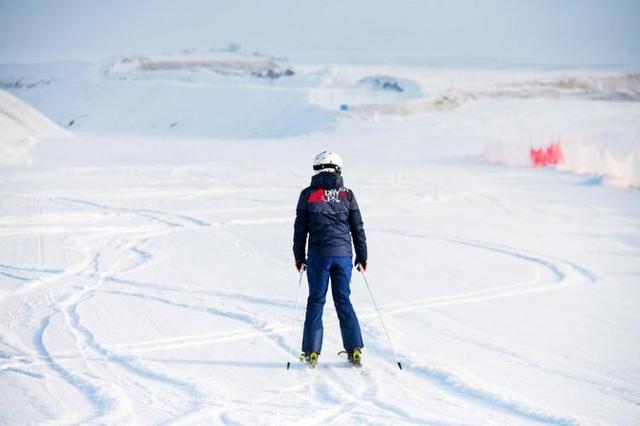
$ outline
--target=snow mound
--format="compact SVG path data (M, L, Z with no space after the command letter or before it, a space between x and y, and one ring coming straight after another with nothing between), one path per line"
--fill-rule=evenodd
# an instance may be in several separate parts
M384 75L362 75L363 70L358 68L352 69L348 67L333 67L324 71L324 81L317 87L311 90L309 94L309 102L330 110L355 111L362 111L371 106L382 108L391 105L400 105L409 100L421 99L423 95L421 85L416 81L402 76Z
M25 102L0 89L0 165L9 165L18 163L24 160L38 141L43 138L66 138L72 135L58 126Z

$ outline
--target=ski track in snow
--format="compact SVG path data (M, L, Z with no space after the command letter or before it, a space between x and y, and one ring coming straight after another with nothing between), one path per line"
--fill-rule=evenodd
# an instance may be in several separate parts
M75 359L79 355L84 358L107 361L128 371L147 381L155 381L175 387L192 400L182 412L171 412L171 419L187 420L203 408L201 393L194 384L181 381L153 371L146 367L137 359L122 355L101 345L89 329L81 324L78 308L93 297L104 282L119 283L148 287L148 285L135 283L130 280L120 280L109 276L106 272L101 270L101 258L104 252L97 252L89 263L89 272L68 271L70 275L90 276L97 279L98 283L68 298L76 301L67 300L57 303L57 314L63 313L68 320L69 325L82 339L81 345L87 346L94 354L91 358L86 354L60 355L62 363ZM49 325L51 317L46 317L39 333L38 347L40 356L48 367L84 394L97 410L92 417L84 420L96 421L103 418L118 405L115 400L102 394L102 390L66 370L48 350L44 342L45 331ZM210 226L207 222L182 215L176 215L149 209L137 209L115 208L87 201L58 198L59 201L68 202L102 210L133 215L174 228L191 225L200 226ZM200 311L240 321L253 327L252 336L272 335L273 331L250 315L208 307L183 304L146 294L108 290L104 293L118 294L127 297L136 297L167 304L175 307ZM129 250L139 256L139 261L122 272L128 272L150 260L153 256L130 241L124 241L121 246L127 244ZM278 302L256 297L238 294L227 294L223 292L212 291L203 293L232 298L237 301L247 301L273 304ZM157 347L181 347L174 342L161 341L157 343ZM287 345L281 336L271 338L283 348ZM187 224L181 224L173 220L165 220L164 217L183 219ZM224 340L233 339L235 332L223 336ZM32 269L1 265L7 268L21 270ZM57 270L35 270L39 272L62 272ZM142 351L152 349L147 341ZM8 371L16 368L3 366L3 370ZM175 287L171 289L164 288L162 290L181 291ZM290 307L291 303L280 302L281 305ZM240 331L241 337L246 337L246 331ZM135 348L118 347L117 349L132 349L135 353ZM29 286L28 291L34 291L35 287ZM37 283L38 287L50 281ZM114 413L110 413L109 418L113 419ZM198 341L202 343L204 338L200 337ZM181 344L189 344L182 339ZM117 394L127 394L124 390ZM206 342L216 341L209 338Z
M107 279L109 272L102 270L100 264L100 253L97 253L93 263L93 275L98 279L98 283L66 307L66 314L70 319L71 327L80 333L84 342L95 354L99 359L107 361L116 366L147 382L153 382L173 388L186 399L187 403L181 402L177 406L171 407L178 401L173 401L157 391L152 384L136 385L143 388L141 391L145 397L152 401L157 400L165 402L166 419L160 423L173 423L179 419L185 422L205 407L203 393L196 384L179 379L151 369L135 357L127 356L106 347L96 340L95 336L87 327L82 324L78 309L97 294L102 286L110 281ZM149 253L140 249L130 241L124 241L118 248L124 251L132 252L139 256L139 261L125 270L130 271L148 262L152 257ZM117 395L127 395L126 387L132 385L125 381ZM202 224L189 220L189 222L202 226ZM131 409L127 407L123 412L127 413ZM150 216L151 221L156 219ZM173 227L168 221L167 225Z
M524 251L498 244L479 241L448 237L439 235L424 234L400 230L371 228L369 232L385 232L412 238L422 238L438 240L460 245L472 247L493 252L512 257L539 265L550 271L557 279L551 283L534 282L530 283L516 283L505 286L469 292L457 295L432 298L405 303L400 306L394 307L388 304L384 312L391 314L410 311L423 308L475 302L504 297L516 296L534 292L551 291L559 288L558 283L564 286L575 284L592 284L597 282L596 274L583 267L567 261L528 253Z
M180 389L187 395L199 395L194 386L151 371L129 357L118 354L101 346L88 329L80 324L80 319L77 311L80 304L88 300L96 290L97 285L88 291L87 295L68 306L65 312L70 318L72 327L82 335L85 343L95 352L99 359L103 358L145 379L172 385ZM445 372L424 366L412 366L410 371L419 372L430 380L436 380L447 385L448 389L480 401L535 420L557 424L575 424L574 421L542 414L524 405L515 403L501 397L464 384L460 379ZM273 336L274 331L250 315L203 306L182 304L148 294L106 290L102 290L107 293L139 298L167 304L176 307L200 311L237 320L253 327L257 332L248 333L244 331L213 338L198 338L196 343L211 343L237 338L244 338L260 335ZM350 393L345 393L346 402L342 402L333 411L317 420L318 425L338 420L362 401L366 401L384 411L390 411L407 423L424 424L424 419L414 418L407 413L388 404L375 399L375 385L369 384L356 398ZM40 352L51 368L83 393L96 407L95 419L103 417L109 407L115 405L113 400L101 395L98 390L89 383L81 380L65 370L53 359L46 349L43 339L44 331L49 325L50 317L45 320L39 343ZM431 306L435 303L459 303L478 301L477 294L457 296L453 299L423 302L410 308L414 309ZM137 350L141 351L186 345L191 342L182 340L177 342L159 341L156 347L147 342ZM203 407L199 402L200 397L196 396L181 416L187 416L196 412ZM100 271L100 252L91 261L92 276L103 275ZM129 249L140 256L140 265L151 259L151 255L135 246ZM267 300L232 294L231 298L246 302L271 303ZM315 393L321 397L333 393L326 389L327 384L316 386ZM281 334L274 339L284 351L289 350ZM141 216L157 222L157 216L148 216L145 211ZM545 264L561 278L565 277L546 262ZM175 222L163 221L167 226L176 227ZM82 203L103 209L105 205ZM136 347L121 347L120 349L136 351ZM120 282L115 278L106 278L105 281ZM516 255L531 261L531 256ZM133 284L131 280L120 280L127 284ZM344 401L342 397L328 402ZM339 381L334 373L331 380ZM447 424L439 422L427 421L428 423ZM485 249L492 249L476 244L475 245ZM132 209L123 209L130 214ZM500 296L510 295L501 292ZM390 308L389 313L397 312Z
M81 420L81 422L86 422L94 420L106 415L111 406L114 404L114 400L102 394L99 389L79 375L72 372L64 367L57 361L56 357L50 354L45 343L45 334L50 325L52 314L42 320L40 328L36 333L35 346L41 358L45 360L47 367L68 383L79 391L93 406L95 410L94 414L89 418Z
M138 209L130 208L114 207L86 200L74 199L62 197L58 197L57 200L62 202L96 208L102 211L106 211L125 214L129 214L164 224L173 227L180 227L185 225L179 221L195 224L199 226L211 226L208 222L188 216L179 214L173 214L151 209ZM172 219L166 219L165 217L174 218Z
M49 350L44 340L53 316L63 314L71 331L77 339L83 339L77 346L86 347L94 353L93 358L86 353L80 354L81 359L91 358L112 363L147 381L159 382L175 388L192 400L182 412L173 412L168 418L186 418L191 414L198 411L202 406L199 392L195 386L148 369L135 360L123 356L104 348L94 337L90 330L82 325L78 311L79 306L91 298L105 281L103 277L106 272L101 270L101 258L104 252L100 251L93 255L86 269L74 269L65 271L50 269L27 268L5 265L1 266L13 270L24 270L57 274L57 276L37 281L21 289L23 293L31 293L38 287L75 276L98 280L95 284L82 288L80 292L71 292L65 299L54 304L55 313L44 318L36 334L35 343L39 356L50 370L81 392L94 407L95 413L90 417L82 421L100 422L107 418L113 421L119 404L118 395L127 395L125 385L113 396L105 394L105 389L94 384L92 380L72 372L63 366L64 358L60 361ZM153 221L158 221L172 227L179 226L172 222L159 219L148 211L141 212L130 209L122 209L127 213L132 212ZM134 268L146 262L150 258L144 255L135 246L125 248L143 257ZM176 216L201 226L205 224L178 215ZM125 241L120 244L120 248L130 243ZM94 207L103 208L105 207L95 203ZM2 365L2 370L9 370Z
M432 363L404 348L398 352L406 368L403 372L389 371L393 356L376 327L362 324L367 338L368 367L359 372L344 367L343 363L323 362L317 371L307 373L297 362L289 373L284 370L285 359L291 355L287 339L294 307L293 302L226 290L193 288L187 284L175 284L128 278L128 274L156 259L158 249L147 249L155 237L192 229L240 225L263 226L290 222L290 218L244 219L217 222L159 210L118 207L77 198L55 197L52 201L58 205L142 219L155 227L136 230L137 223L111 234L106 244L103 235L78 237L83 258L64 268L45 268L0 264L1 274L25 283L0 298L0 305L21 296L35 302L45 288L49 299L33 339L33 347L22 351L18 345L3 343L15 353L0 353L0 374L11 372L48 383L55 376L77 390L92 408L92 413L83 419L68 417L65 421L84 423L132 422L130 410L149 408L136 406L134 399L161 400L167 405L156 414L158 423L180 423L215 418L223 424L236 424L253 406L229 400L214 404L200 382L183 377L178 369L170 375L164 372L179 363L196 364L197 360L167 357L153 358L146 354L261 338L265 339L282 354L282 362L271 367L282 367L282 374L296 375L296 385L253 403L264 408L266 416L289 423L281 417L291 406L281 401L301 392L307 400L299 403L314 417L307 420L312 424L364 422L372 411L381 422L445 425L466 423L443 418L416 415L380 394L381 380L409 395L413 393L406 380L418 381L441 393L444 403L469 404L484 413L504 415L497 419L560 425L577 425L580 420L519 396L478 383L460 372ZM237 322L240 328L229 331L200 333L109 345L99 341L97 335L83 322L82 305L102 294L160 304L175 309L201 313ZM587 268L569 261L490 242L395 229L371 227L370 233L388 233L404 238L432 239L513 258L545 269L554 278L549 282L536 280L457 294L382 305L385 315L394 316L438 307L481 302L492 299L520 296L535 292L557 291L569 286L598 284L598 276ZM597 381L591 381L533 361L514 350L487 344L466 334L443 330L453 338L477 345L515 359L533 368L592 386L602 392L610 392L638 406L640 397L629 388L610 388ZM55 318L75 340L76 350L56 352L50 349L49 335ZM259 308L285 309L287 315L283 319L262 318ZM360 311L360 319L375 319L376 312L371 308ZM239 249L255 254L257 248L241 243ZM244 366L243 361L220 361L231 366ZM414 401L427 401L426 395L411 395ZM335 320L326 320L325 325L336 328ZM39 274L35 280L18 274ZM483 417L479 423L492 422L491 417ZM257 362L257 366L268 367L270 362ZM313 404L318 404L324 409L316 413ZM269 263L273 258L257 253ZM164 394L158 387L172 389ZM40 241L38 251L44 250Z

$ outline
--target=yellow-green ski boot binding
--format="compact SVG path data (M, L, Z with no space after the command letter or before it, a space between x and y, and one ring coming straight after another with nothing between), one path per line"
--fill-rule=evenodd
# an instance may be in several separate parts
M308 364L310 368L315 368L318 363L318 358L319 354L316 352L312 352L309 356Z
M307 363L309 367L310 368L314 368L317 366L318 362L318 358L319 354L316 352L312 352L309 354L304 353L300 355L300 360Z
M349 359L350 363L356 367L361 367L362 365L362 356L361 349L359 348L355 348L349 355Z

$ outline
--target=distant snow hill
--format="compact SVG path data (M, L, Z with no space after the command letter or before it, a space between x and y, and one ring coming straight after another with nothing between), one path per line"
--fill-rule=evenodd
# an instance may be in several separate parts
M275 57L224 51L182 52L174 54L116 56L94 63L64 62L33 64L0 64L0 86L35 106L53 120L70 128L76 133L90 133L97 134L240 139L289 137L324 129L330 126L334 118L334 113L308 101L306 88L317 85L322 75L302 73Z
M530 155L561 140L561 154L554 163L543 165L592 176L592 183L608 182L623 187L640 188L640 141L639 137L640 72L612 70L546 70L446 69L434 67L342 64L292 64L285 58L265 54L243 52L230 49L186 50L172 53L115 55L96 62L65 62L22 64L0 63L0 86L26 102L33 105L54 121L82 136L93 135L176 139L182 138L238 140L288 138L347 126L364 126L367 121L381 127L402 125L408 130L412 124L441 127L444 139L459 134L462 138L447 149L474 155L483 154L490 162L514 166L539 166ZM0 112L5 111L1 129L0 164L21 161L31 149L38 135L52 131L56 135L63 131L44 118L33 124L21 116L21 110L30 111L29 117L39 115L15 98L4 95Z
M35 109L23 101L0 89L0 165L9 165L18 163L25 160L33 147L41 138L67 138L73 136L69 132L59 127Z

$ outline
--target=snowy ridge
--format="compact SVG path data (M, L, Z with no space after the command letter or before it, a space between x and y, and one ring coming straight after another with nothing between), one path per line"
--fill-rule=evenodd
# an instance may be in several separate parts
M379 119L383 117L408 117L430 111L443 111L455 109L473 101L485 99L524 99L545 98L549 99L578 98L598 101L621 102L640 102L640 74L621 73L612 75L556 75L535 77L530 80L509 81L504 78L485 85L458 86L444 90L443 93L433 93L428 86L422 88L426 95L416 99L393 100L380 103L372 103L362 99L351 109L349 115L359 119ZM433 82L424 83L429 85Z
M71 133L60 128L31 106L0 88L0 165L10 165L24 161L38 141L44 138L66 138L71 137Z
M291 69L283 66L274 58L257 54L249 55L231 51L221 51L200 53L195 52L183 52L179 54L125 56L111 61L106 70L107 75L113 78L141 78L162 75L169 77L173 75L176 79L202 74L225 76L234 76L238 77L247 76L274 79L293 76L295 72Z

